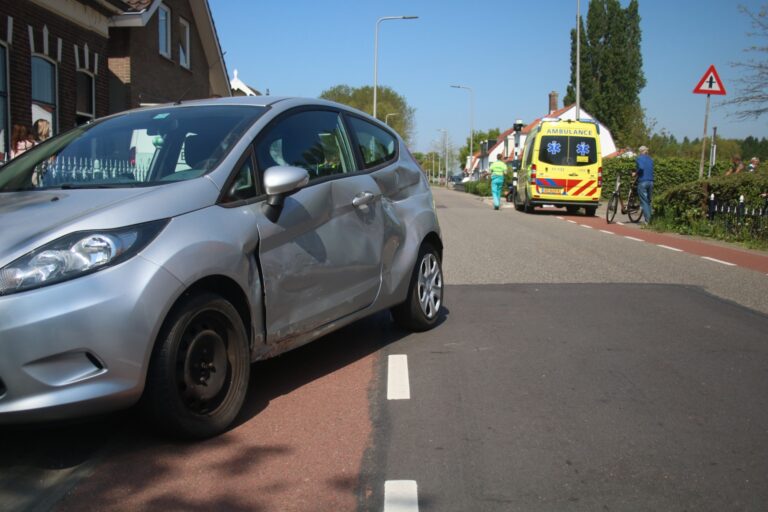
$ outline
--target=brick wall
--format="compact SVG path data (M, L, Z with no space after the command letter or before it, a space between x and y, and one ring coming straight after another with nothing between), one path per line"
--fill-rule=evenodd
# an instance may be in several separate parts
M130 29L129 43L131 60L130 67L130 107L137 107L141 103L151 103L174 102L182 98L186 100L210 97L208 65L196 27L188 0L164 0L163 4L171 10L171 58L166 58L159 53L158 16L156 11L145 27ZM178 20L183 17L190 25L190 69L183 68L179 62L179 45L182 39L182 26Z
M95 73L95 112L97 117L108 114L109 99L107 63L107 38L80 26L30 2L22 0L0 0L0 40L8 41L8 15L13 18L12 40L8 45L8 54L10 110L10 124L32 124L31 101L31 61L32 55L28 28L32 26L35 54L44 55L43 29L47 26L48 36L48 58L56 64L57 76L57 115L59 132L75 126L76 114L77 67L75 53L75 44L79 50L80 67L85 68L85 54L84 49L87 43L89 54L88 70ZM61 59L58 53L59 39L61 39ZM98 54L98 69L95 55Z

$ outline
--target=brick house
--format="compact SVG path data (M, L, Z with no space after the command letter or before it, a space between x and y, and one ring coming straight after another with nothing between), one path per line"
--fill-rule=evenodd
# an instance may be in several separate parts
M146 104L205 97L230 95L229 82L207 0L0 0L0 161L6 158L13 125L30 126L39 119L48 120L53 135L101 116Z

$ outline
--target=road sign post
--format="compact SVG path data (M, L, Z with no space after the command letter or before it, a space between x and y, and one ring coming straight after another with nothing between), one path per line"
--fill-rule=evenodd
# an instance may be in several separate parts
M711 65L692 92L696 94L707 94L702 145L699 174L699 179L703 179L704 159L706 151L708 117L710 108L710 101L711 95L725 95L726 91L714 65Z

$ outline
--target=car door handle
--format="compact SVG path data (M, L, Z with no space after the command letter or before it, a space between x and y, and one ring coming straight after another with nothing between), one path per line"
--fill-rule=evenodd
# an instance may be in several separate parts
M369 192L364 192L354 197L352 202L353 206L359 208L373 201L375 197L373 193Z

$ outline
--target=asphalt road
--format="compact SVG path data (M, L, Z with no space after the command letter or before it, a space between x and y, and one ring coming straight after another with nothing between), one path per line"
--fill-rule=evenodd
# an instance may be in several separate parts
M407 480L417 483L419 510L767 510L768 504L766 337L768 330L768 255L650 233L630 226L606 226L603 219L564 215L560 210L526 215L507 208L497 212L474 196L437 189L435 197L445 242L446 308L440 325L429 333L411 334L395 328L383 312L277 359L254 365L251 387L244 411L233 431L203 443L175 443L146 431L134 410L70 426L0 430L0 511L92 510L382 511L386 481ZM389 355L407 355L411 399L387 400Z
M381 390L375 399L374 450L364 467L370 487L387 480L411 480L417 482L420 511L708 511L765 510L768 506L768 343L768 318L758 312L721 300L695 287L647 284L514 284L449 286L450 302L445 323L436 330L407 337L384 348L384 354L407 355L411 400L388 401ZM382 510L382 501L372 501L366 510ZM388 378L384 363L379 367L383 379Z

